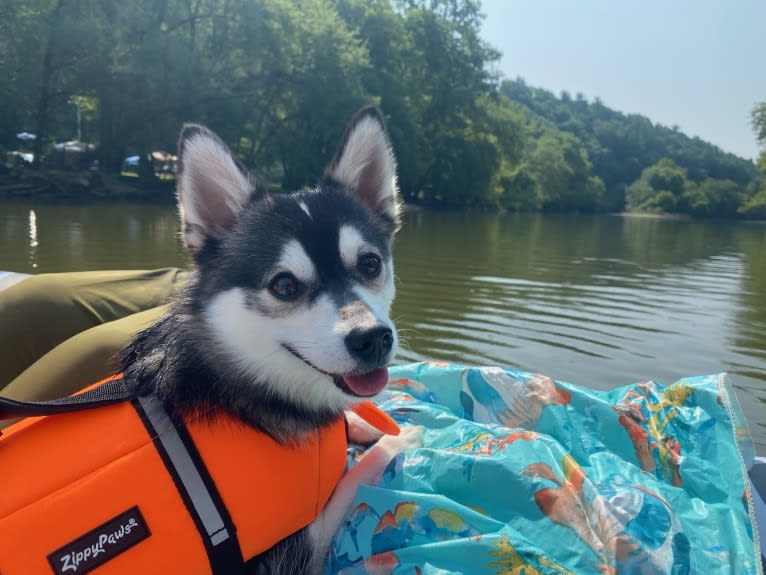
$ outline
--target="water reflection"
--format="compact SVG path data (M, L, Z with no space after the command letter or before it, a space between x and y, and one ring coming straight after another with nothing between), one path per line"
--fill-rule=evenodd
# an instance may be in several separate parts
M113 205L78 206L39 205L33 206L14 204L0 204L0 265L0 269L31 273L47 271L63 271L92 269L151 268L172 265L185 266L187 258L179 240L177 217L174 206L131 205L127 204ZM20 235L19 222L23 222L25 234ZM33 221L35 244L32 248Z
M37 233L37 220L35 210L30 210L29 213L28 223L29 233L29 263L32 269L37 269L37 256L36 258L38 244Z
M396 260L400 284L394 311L408 347L403 356L407 361L432 357L470 362L508 365L603 389L651 377L669 383L684 375L730 371L760 446L766 446L766 415L761 405L766 397L766 303L764 299L766 276L766 227L716 222L690 222L608 217L572 217L481 214L409 214L397 246Z

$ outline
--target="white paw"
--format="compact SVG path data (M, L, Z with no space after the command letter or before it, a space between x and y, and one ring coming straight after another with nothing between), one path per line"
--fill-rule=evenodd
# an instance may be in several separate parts
M350 442L361 445L370 445L376 442L383 436L383 432L378 430L351 410L345 412L346 420L348 424L348 434Z
M376 447L379 447L389 453L392 457L406 450L422 447L424 430L423 426L402 426L399 435L385 435L377 442Z

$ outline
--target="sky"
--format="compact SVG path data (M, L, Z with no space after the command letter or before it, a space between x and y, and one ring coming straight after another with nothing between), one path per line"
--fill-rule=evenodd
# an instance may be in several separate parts
M483 29L484 38L504 54L497 68L507 78L522 77L529 85L547 89L557 94L566 89L573 96L580 91L591 102L597 97L607 106L622 112L643 114L654 122L670 127L677 125L687 135L699 137L739 156L755 160L759 151L750 122L750 111L757 102L766 100L766 0L481 0L485 19Z

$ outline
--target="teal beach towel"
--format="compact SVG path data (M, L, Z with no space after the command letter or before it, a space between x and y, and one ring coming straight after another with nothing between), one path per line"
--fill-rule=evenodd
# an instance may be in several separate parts
M400 423L424 426L424 446L396 457L376 485L361 487L347 521L334 540L326 571L339 574L463 574L470 575L525 574L762 574L746 469L754 449L742 414L725 374L685 378L669 386L650 381L603 392L552 380L545 376L492 367L472 368L446 363L422 363L391 368L391 383L377 403ZM360 454L352 448L351 461Z

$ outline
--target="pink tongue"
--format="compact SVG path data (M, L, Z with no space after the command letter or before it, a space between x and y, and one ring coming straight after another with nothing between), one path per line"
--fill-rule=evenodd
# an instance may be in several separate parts
M354 393L360 396L371 396L376 394L384 388L388 380L388 371L386 367L382 367L360 376L356 376L348 375L342 376L344 382Z

